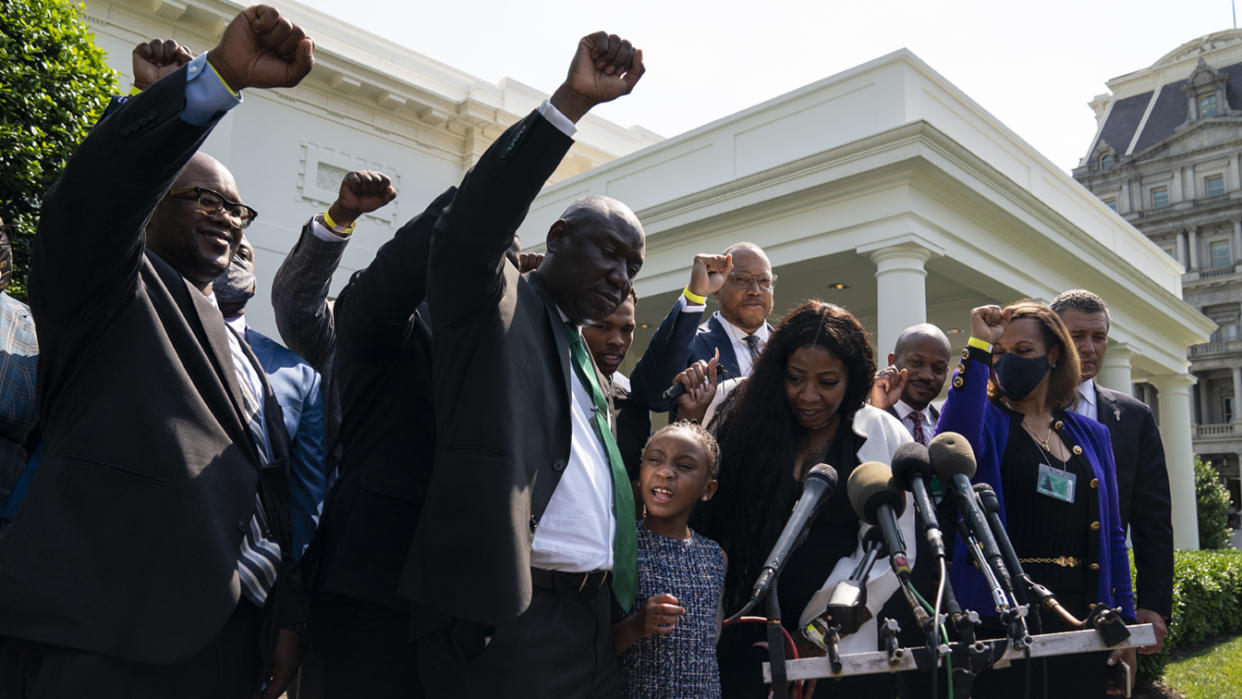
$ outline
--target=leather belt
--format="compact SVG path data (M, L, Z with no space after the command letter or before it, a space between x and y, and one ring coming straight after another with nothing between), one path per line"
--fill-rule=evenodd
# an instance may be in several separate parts
M587 594L595 592L607 583L612 571L600 570L583 573L574 573L541 569L531 567L531 581L534 587L550 590L558 594L567 593L578 593Z
M1067 568L1074 568L1081 567L1083 564L1081 560L1075 557L1069 556L1059 556L1055 557L1020 558L1019 562L1023 564L1049 564Z

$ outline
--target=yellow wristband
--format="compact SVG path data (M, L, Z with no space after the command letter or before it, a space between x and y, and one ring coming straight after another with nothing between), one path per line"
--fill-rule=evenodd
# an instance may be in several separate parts
M967 342L968 346L983 350L984 351L990 353L993 351L993 344L972 336Z
M237 98L239 97L238 92L231 87L223 78L215 67L208 61L204 62L211 68L212 72L219 81L221 85L223 85L232 97Z
M348 227L343 228L336 223L330 216L330 212L326 211L322 215L326 225L335 232L341 235L350 235L353 231L357 224L357 221L352 222Z
M706 296L697 295L690 291L688 287L686 287L683 292L685 298L692 303L696 305L703 305L706 300Z

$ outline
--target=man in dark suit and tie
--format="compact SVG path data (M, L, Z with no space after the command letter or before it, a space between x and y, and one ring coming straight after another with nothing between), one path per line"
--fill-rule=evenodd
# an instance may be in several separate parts
M566 80L540 108L502 134L473 168L435 225L428 264L427 295L431 312L436 451L430 486L401 588L416 604L412 626L421 680L430 697L614 696L620 687L611 635L611 597L628 610L636 597L634 505L630 484L608 422L609 407L579 327L610 315L628 294L645 256L642 226L624 203L596 195L574 202L548 230L546 254L538 270L522 275L506 254L532 200L571 146L576 122L594 106L630 92L643 73L642 54L626 41L600 32L581 39Z
M288 476L280 410L252 353L229 331L213 301L210 284L225 269L255 211L242 204L233 177L220 163L195 151L244 87L295 86L314 64L312 40L271 7L254 6L237 15L216 47L124 104L94 128L45 197L31 275L32 299L41 342L38 390L43 441L41 466L21 510L0 542L0 695L7 697L254 697L276 698L296 669L302 613L288 524Z
M899 334L892 353L888 354L888 366L878 371L872 393L874 406L887 406L888 412L898 418L915 439L926 446L934 436L939 412L930 402L940 394L947 376L951 350L947 336L936 326L925 322L907 328Z
M244 236L226 272L213 282L212 288L226 324L244 340L259 361L283 414L284 426L290 445L290 495L291 539L295 558L300 558L315 532L327 487L325 464L325 418L320 376L305 359L249 326L245 319L245 307L258 288L254 268L254 249Z
M750 375L756 358L765 346L773 329L766 319L771 314L774 303L774 287L776 280L770 261L762 249L753 243L741 242L730 247L724 254L731 257L732 269L715 295L720 309L700 327L694 340L686 366L700 360L709 361L719 349L719 366L727 378L740 378Z
M1109 429L1114 452L1120 513L1123 528L1128 526L1137 569L1136 614L1138 623L1151 623L1156 631L1156 645L1139 648L1140 653L1148 654L1158 652L1167 633L1167 621L1172 613L1173 559L1173 532L1171 520L1171 500L1163 445L1153 413L1147 405L1127 393L1100 386L1095 380L1106 354L1110 320L1107 306L1099 296L1086 290L1071 290L1060 294L1051 304L1068 329L1079 354L1082 381L1074 411L1097 420Z
M629 378L617 371L633 341L637 296L635 292L608 317L583 327L582 335L599 369L607 381L604 390L612 395L617 439L631 480L637 480L642 450L650 434L650 411L667 411L672 403L663 399L663 394L686 365L686 360L702 314L706 297L718 290L731 269L731 260L729 255L695 255L689 282L653 335Z

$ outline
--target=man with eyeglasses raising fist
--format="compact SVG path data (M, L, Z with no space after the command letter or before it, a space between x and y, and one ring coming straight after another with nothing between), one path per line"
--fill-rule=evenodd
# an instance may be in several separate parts
M753 243L743 242L731 246L724 254L732 257L732 269L719 290L714 293L720 308L700 328L692 344L687 366L699 360L709 361L719 349L719 367L725 370L725 378L740 378L750 375L756 359L765 346L773 328L766 320L774 305L774 288L776 280L770 261L762 249Z
M280 410L253 351L226 326L214 301L211 282L227 268L255 211L244 204L231 172L197 149L245 88L293 87L313 66L313 41L271 6L245 8L226 28L218 46L161 78L102 120L73 154L59 180L45 195L31 273L31 298L41 346L38 387L42 434L40 471L0 544L0 695L7 698L277 698L297 669L304 612L290 538L288 452ZM183 63L185 56L163 46L146 57L157 66Z

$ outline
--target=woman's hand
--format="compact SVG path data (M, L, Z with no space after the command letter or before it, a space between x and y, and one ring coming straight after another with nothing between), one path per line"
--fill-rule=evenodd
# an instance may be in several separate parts
M682 384L687 391L678 397L678 418L701 421L715 396L717 385L717 367L719 356L718 348L712 359L708 361L699 360L675 377L674 382Z
M971 313L971 331L973 337L994 344L999 341L1007 325L1007 319L1003 317L1002 309L996 305L988 305L975 308Z

